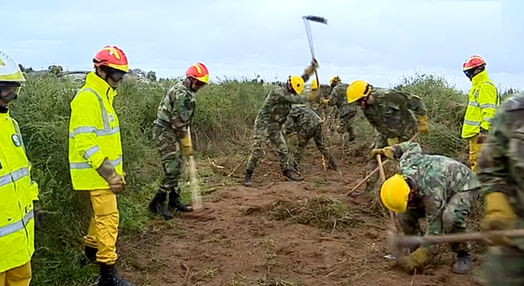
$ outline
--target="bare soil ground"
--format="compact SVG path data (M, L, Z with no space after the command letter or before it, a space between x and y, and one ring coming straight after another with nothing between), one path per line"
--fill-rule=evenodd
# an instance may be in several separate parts
M275 158L270 154L256 171L253 189L241 186L245 166L239 168L230 180L218 179L228 174L238 164L240 160L217 160L216 164L225 168L215 168L215 186L205 198L205 205L214 210L210 220L178 217L173 224L156 219L147 235L135 237L131 243L122 246L120 251L125 258L124 275L139 285L201 285L214 286L259 285L289 286L293 285L332 286L338 285L397 286L403 285L430 286L463 286L476 285L473 275L460 276L449 272L455 256L448 251L444 251L421 273L414 275L406 274L392 267L394 263L386 259L386 230L388 219L368 203L369 197L349 198L345 194L363 178L363 162L342 160L343 154L334 154L339 160L340 172L324 171L318 152L312 148L305 164L307 172L303 182L286 182L281 174ZM481 262L475 261L476 269Z

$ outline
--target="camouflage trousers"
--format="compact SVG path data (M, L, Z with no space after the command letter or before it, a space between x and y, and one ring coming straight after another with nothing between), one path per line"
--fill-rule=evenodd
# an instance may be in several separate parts
M388 146L387 137L379 133L375 138L375 140L371 148L374 149L378 149L383 148ZM370 193L374 193L375 189L379 176L379 172L377 172L368 180L366 187L366 192ZM369 158L368 162L366 165L366 176L373 171L378 167L378 163L375 158ZM409 135L407 136L399 136L399 143L407 141L414 135ZM382 157L382 161L386 160L385 156L380 156Z
M524 251L520 248L516 246L497 246L495 247L489 247L486 262L482 270L482 277L485 282L484 285L491 286L524 286Z
M175 191L176 193L180 193L179 181L184 171L184 159L179 140L175 132L165 127L154 125L153 130L153 138L156 140L159 151L164 172L160 187L160 191L168 193Z
M338 133L343 134L347 132L349 137L348 140L351 141L355 139L355 135L354 130L352 125L355 118L357 114L357 108L351 105L343 105L339 110L339 117L340 121L338 129Z
M256 167L259 161L264 155L263 149L265 142L269 139L273 146L276 148L279 159L279 162L281 170L285 170L289 169L289 154L286 142L284 136L282 132L282 128L281 124L277 123L270 123L267 127L262 124L255 122L255 133L253 137L253 142L251 148L251 152L248 160L246 169L253 171Z
M332 160L332 155L325 144L324 138L322 132L322 123L313 128L306 130L302 130L298 132L298 144L297 148L293 153L293 160L295 165L298 166L301 164L303 158L304 150L312 137L317 148L328 162Z
M442 232L446 234L457 233L466 233L468 224L467 223L471 210L479 196L480 188L472 190L458 193L454 195L447 201L441 216L437 222L431 222L433 227L438 228L438 232L434 233L433 229L429 228L428 230L428 234L433 235ZM405 235L423 235L419 220L426 217L426 212L423 206L420 207L409 208L405 213L397 213L396 215L400 225ZM462 243L458 243L450 244L452 250L456 253L468 253L472 250L470 242L464 242Z

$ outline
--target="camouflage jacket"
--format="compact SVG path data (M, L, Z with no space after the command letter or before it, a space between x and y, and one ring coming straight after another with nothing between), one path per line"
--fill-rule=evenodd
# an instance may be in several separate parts
M276 123L280 126L282 126L286 120L290 112L291 108L293 104L304 104L308 101L307 96L303 95L295 95L287 92L286 87L284 85L276 88L269 93L264 102L262 107L259 111L255 121L257 125L267 126L270 124Z
M388 138L401 137L406 141L418 132L418 120L417 116L421 115L425 117L427 112L424 104L418 96L396 90L379 88L374 88L371 94L375 100L374 104L366 106L363 110L364 114L371 125L376 128L378 132Z
M187 133L187 129L191 124L195 112L196 104L194 94L185 86L183 82L179 82L170 88L161 101L157 111L157 118L154 123L155 124L173 130L179 138L184 138Z
M416 207L424 206L428 223L427 234L434 235L439 235L443 233L442 217L442 213L451 197L458 193L471 191L479 188L480 186L475 174L469 167L453 159L444 156L436 155L430 155L422 153L419 144L411 142L405 142L392 146L396 158L399 158L399 171L404 177L409 178L413 185L411 186L417 193L416 205L411 206Z
M492 127L489 135L486 141L484 141L478 164L478 176L481 184L482 192L485 195L494 192L501 192L507 195L513 210L518 216L516 228L524 228L524 120L524 93L511 97L499 107L497 113L492 121ZM520 248L524 250L524 238L513 240L518 244Z
M330 106L336 106L339 111L341 117L350 113L356 112L357 108L357 103L348 103L347 96L347 89L350 84L340 83L333 88L330 94Z
M286 135L296 132L302 135L311 134L316 130L321 123L321 118L311 109L304 105L293 105L291 110L283 127L283 133Z
M347 98L346 92L349 85L344 83L340 83L333 88L330 93L330 105L335 106L339 109L344 105L349 104Z

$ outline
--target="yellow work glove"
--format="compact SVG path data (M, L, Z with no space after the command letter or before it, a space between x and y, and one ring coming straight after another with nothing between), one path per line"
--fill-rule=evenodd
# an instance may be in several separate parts
M329 105L330 104L330 100L328 99L323 99L325 98L321 99L320 103L323 105Z
M387 141L388 146L391 146L399 143L399 138L397 137L393 137L395 138L388 138Z
M192 142L190 134L186 134L188 135L181 140L182 150L185 157L189 157L194 155L194 151L193 149Z
M429 132L429 128L428 121L426 116L423 116L419 115L418 117L418 121L419 125L418 128L420 133L424 134L428 134Z
M317 60L315 59L313 59L310 65L306 67L305 71L304 69L305 74L309 75L310 76L314 73L317 68L318 70L319 65Z
M319 99L321 95L320 90L313 90L315 91L310 91L307 95L308 102L309 101L314 102L318 102Z
M392 147L386 147L384 148L378 149L374 149L371 151L371 155L373 159L374 158L378 155L383 155L392 160L395 160L395 154Z
M506 195L500 192L493 192L485 196L485 214L480 226L484 230L496 230L513 229L515 226L517 217L512 208ZM502 236L494 236L488 238L487 242L492 245L506 245L511 243L511 241L508 237Z
M419 248L409 255L401 258L399 259L398 264L401 267L405 270L409 272L410 272L422 266L430 260L432 255L431 251L428 248L424 247L419 247Z

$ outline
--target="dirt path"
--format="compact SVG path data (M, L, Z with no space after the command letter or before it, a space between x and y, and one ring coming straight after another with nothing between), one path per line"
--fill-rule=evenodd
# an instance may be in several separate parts
M461 286L476 285L472 276L453 275L449 270L454 258L449 252L441 255L423 274L408 275L391 268L391 261L385 260L385 232L387 219L371 211L364 203L364 199L348 199L344 194L362 178L362 163L341 162L341 174L332 171L328 173L324 172L319 158L311 157L308 163L308 170L317 170L306 175L305 182L287 182L279 175L276 163L269 165L265 163L256 171L253 189L240 186L242 170L238 172L237 185L221 187L206 197L206 205L214 210L213 220L179 219L172 225L155 220L153 230L144 236L135 238L133 244L122 246L129 271L124 274L139 285L206 285L210 286L259 285L310 285L314 286L355 285L372 285ZM222 162L228 172L234 167L233 162ZM314 209L321 209L325 212L314 214ZM335 219L342 212L342 217Z

